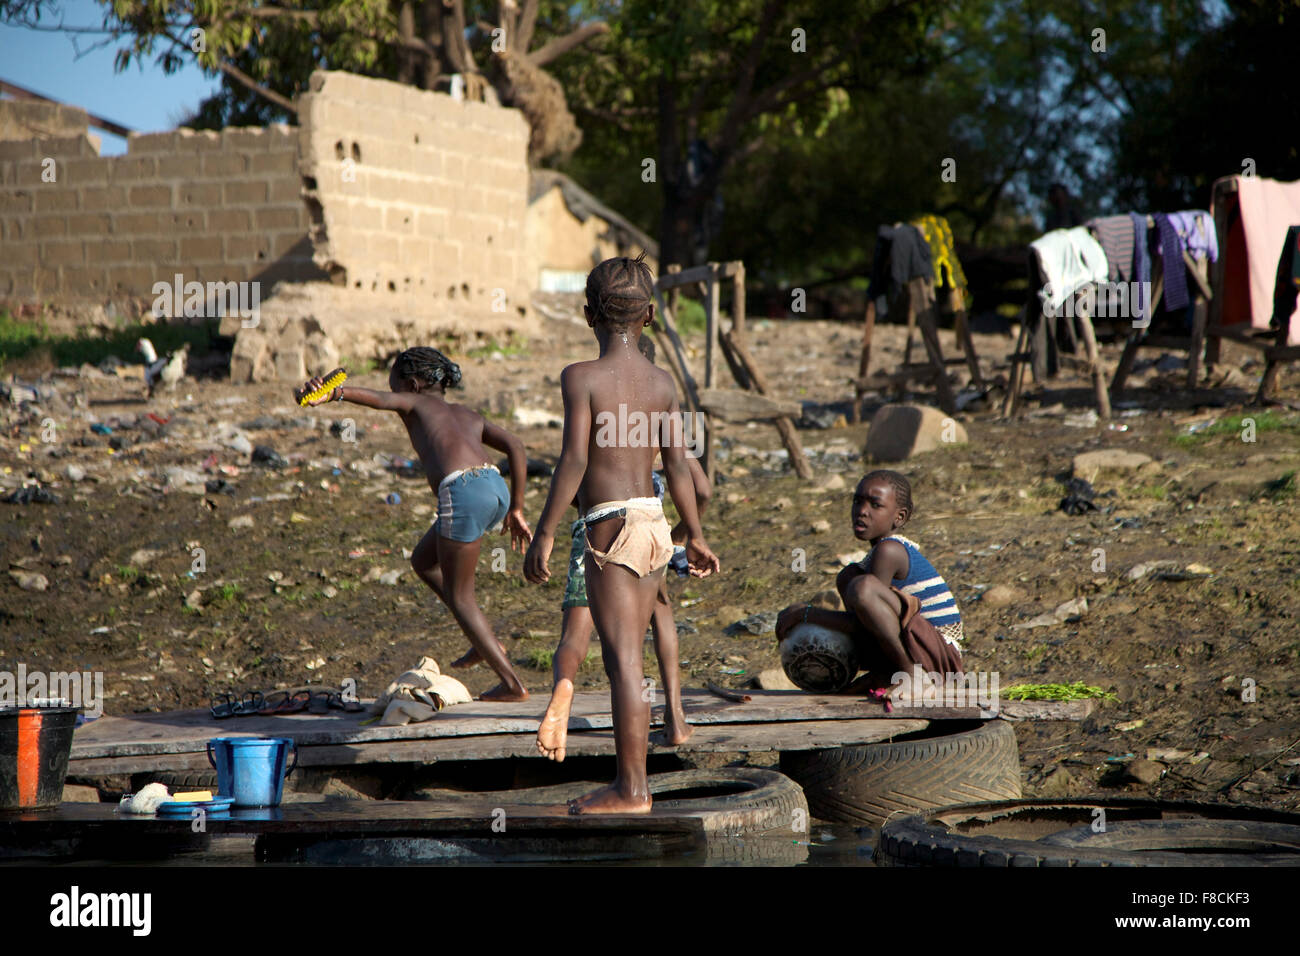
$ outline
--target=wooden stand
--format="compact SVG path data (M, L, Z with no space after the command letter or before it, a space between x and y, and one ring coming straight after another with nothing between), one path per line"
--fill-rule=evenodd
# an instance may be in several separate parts
M947 309L954 317L954 330L964 354L961 359L944 359L938 338L935 288L932 280L914 277L893 301L906 313L907 335L902 366L884 381L901 387L913 379L936 381L939 406L950 415L956 412L955 396L947 372L947 366L966 364L976 387L983 389L984 384L970 332L960 290L950 288L945 296ZM868 376L871 346L876 318L875 298L867 302L861 353L852 412L852 422L861 422L861 410L866 393L874 387ZM913 364L910 360L915 330L919 329L927 354L927 363Z
M780 436L796 474L806 481L814 476L803 451L792 416L793 407L753 400L768 393L768 384L745 345L745 277L743 261L712 263L684 270L670 268L656 283L654 295L665 331L660 338L661 350L668 356L668 364L692 411L727 421L772 420ZM703 282L705 289L706 327L705 392L701 394L691 373L671 309L666 304L663 291ZM725 394L714 385L716 358L721 351L737 385L750 396ZM733 283L732 329L723 332L719 305L721 280L730 278ZM706 416L704 468L711 482L716 475L716 454L711 427Z
M1254 401L1257 405L1270 403L1281 363L1300 360L1300 346L1288 346L1289 323L1283 322L1277 330L1253 329L1247 324L1223 325L1223 292L1225 284L1229 238L1232 228L1240 216L1238 176L1217 180L1212 189L1211 206L1218 238L1220 254L1210 273L1210 284L1218 294L1211 299L1207 321L1205 354L1207 364L1218 363L1221 339L1228 338L1263 352L1267 365Z
M1011 417L1015 411L1022 385L1024 368L1031 361L1031 354L1028 350L1030 343L1030 317L1038 310L1038 322L1050 321L1055 317L1049 317L1042 313L1041 304L1035 289L1035 283L1031 281L1030 296L1025 307L1016 349L1011 355L1012 363L1010 379L1003 407L1003 417ZM1093 380L1095 396L1099 415L1103 420L1111 417L1110 397L1096 339L1094 327L1086 303L1076 289L1075 296L1076 306L1074 311L1085 346L1087 366ZM1042 281L1041 266L1037 266L1039 274L1037 278L1037 288L1042 288L1046 284ZM1033 255L1033 261L1037 264L1037 256Z

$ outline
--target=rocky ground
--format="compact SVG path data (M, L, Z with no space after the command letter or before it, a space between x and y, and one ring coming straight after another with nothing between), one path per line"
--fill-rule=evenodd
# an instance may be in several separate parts
M965 619L967 665L997 672L1001 683L1087 681L1118 696L1082 724L1022 724L1018 727L1027 795L1113 792L1241 801L1293 808L1299 804L1300 732L1300 528L1295 475L1300 462L1300 415L1245 406L1262 367L1227 343L1208 386L1188 394L1177 357L1147 352L1111 422L1095 420L1085 380L1067 375L1030 394L1023 415L1010 422L976 402L959 415L970 440L907 460L918 512L907 530L954 588ZM411 573L406 556L433 519L435 498L408 462L411 451L397 419L350 405L300 410L287 386L239 386L192 378L146 402L139 380L87 368L57 372L34 359L5 369L20 381L0 393L0 497L37 486L57 500L1 504L0 659L4 668L103 670L109 714L206 705L213 693L355 679L366 696L427 654L445 663L466 648L452 619ZM809 402L822 427L799 431L817 476L810 484L793 477L773 428L733 425L721 428L719 477L704 526L725 570L716 579L673 583L685 683L740 685L779 662L771 634L733 627L738 620L808 598L830 586L841 563L859 549L846 519L868 426L835 421L850 399L860 330L846 323L761 321L751 328L752 350L778 397ZM589 331L564 308L552 305L538 335L500 347L443 342L464 369L464 399L521 435L537 459L552 460L560 448L558 370L594 351ZM559 546L547 587L527 585L505 538L495 538L480 564L480 600L530 689L545 695L564 579ZM1117 449L1145 456L1096 473L1097 509L1071 516L1058 509L1076 455ZM1005 373L1008 336L975 336L986 370ZM898 364L901 329L878 328L873 368ZM546 494L547 478L530 478L526 512L535 523ZM583 688L605 686L595 653L579 676ZM494 682L481 667L464 678L476 694ZM356 384L386 388L382 372L354 374ZM1294 372L1283 375L1282 397L1295 398ZM806 570L792 571L794 549L805 550ZM255 445L275 452L255 464Z

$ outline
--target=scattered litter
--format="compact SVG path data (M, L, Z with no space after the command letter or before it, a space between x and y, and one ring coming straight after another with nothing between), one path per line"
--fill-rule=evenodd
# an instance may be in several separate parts
M859 564L867 557L868 552L865 550L844 553L836 556L836 561L843 567Z
M523 426L537 426L555 428L563 428L563 421L562 417L546 410L523 407L514 408L513 416L516 423Z
M27 485L16 490L8 496L1 500L5 503L26 505L31 503L42 504L58 504L60 499L50 491L38 485Z
M269 446L259 445L252 448L252 462L268 467L277 468L285 468L290 463Z
M1143 719L1137 719L1135 720L1127 721L1116 725L1115 729L1122 732L1129 732L1141 728L1147 722Z
M1013 625L1013 629L1028 629L1073 622L1081 618L1088 610L1088 605L1085 597L1081 597L1063 603L1049 613L1042 613L1029 621Z
M252 515L241 515L231 519L228 523L228 527L234 530L253 528L255 525L255 520Z
M400 504L402 500L400 494L394 492L388 494L385 499L386 503L390 505L396 505Z
M1081 515L1089 511L1099 510L1094 501L1097 493L1089 481L1081 478L1071 478L1065 484L1068 493L1058 504L1058 509L1069 515Z
M71 482L80 482L85 478L86 474L85 469L73 464L69 464L65 469L65 475Z
M91 431L99 435L108 436L113 434L113 429L106 425L99 423L91 424Z
M1176 570L1180 567L1179 562L1167 559L1162 559L1139 563L1129 570L1126 576L1129 580L1139 580L1157 571L1171 571Z
M1099 422L1099 416L1095 409L1089 408L1084 412L1075 414L1067 415L1063 418L1063 424L1069 427L1084 428L1095 427Z
M756 636L775 632L775 624L778 614L772 611L766 611L753 614L732 624L725 629L724 633L729 636L733 636L743 633L748 633Z
M1126 762L1135 758L1135 753L1128 753L1126 754L1106 757L1105 762L1114 764Z
M1177 762L1193 756L1193 751L1168 748L1148 748L1147 753L1147 759L1169 763Z

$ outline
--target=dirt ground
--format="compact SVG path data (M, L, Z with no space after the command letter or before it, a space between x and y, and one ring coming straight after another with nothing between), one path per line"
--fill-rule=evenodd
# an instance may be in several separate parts
M1300 807L1300 747L1281 753L1300 738L1300 523L1293 475L1300 465L1300 415L1249 408L1252 354L1225 342L1223 369L1235 369L1228 385L1185 392L1176 357L1146 351L1112 422L1089 420L1090 389L1076 371L1032 391L1021 418L1000 421L995 407L972 406L960 415L970 442L916 457L900 467L912 479L917 514L906 530L950 582L965 618L967 667L998 672L1000 683L1087 681L1118 695L1082 724L1020 724L1018 730L1027 796L1119 792ZM412 453L397 418L353 406L298 410L285 386L245 386L192 378L146 403L139 381L88 371L40 380L58 393L29 408L0 403L0 497L36 477L59 502L1 505L0 553L10 571L45 575L47 590L24 590L13 572L0 579L0 660L5 668L103 670L108 714L205 706L215 693L354 680L368 696L427 654L446 664L467 646L451 616L411 573L406 556L433 519L436 500L422 478L401 465ZM673 581L685 683L740 686L779 661L771 634L724 633L737 619L804 600L832 585L840 556L860 550L847 521L851 488L861 472L866 423L799 431L817 476L811 484L793 477L770 426L721 427L719 477L704 526L724 572L708 581ZM539 334L500 350L442 343L464 368L464 398L522 436L532 456L551 461L559 451L559 428L517 424L516 408L561 413L557 374L565 364L594 354L589 330L552 306ZM480 600L541 709L550 680L548 654L558 639L567 537L559 535L547 587L528 585L505 537L504 572L485 547L479 575ZM753 322L752 349L780 398L849 406L860 332L850 323ZM1155 464L1096 480L1100 510L1072 517L1057 508L1073 455L1103 447L1145 452ZM223 444L223 424L285 457L287 468L262 467ZM1005 374L1010 338L975 335L985 370ZM1155 784L1124 783L1124 756L1159 759L1164 774ZM878 328L872 368L898 364L903 330ZM1074 621L1022 628L1017 626L1082 596L1088 609ZM530 478L526 512L535 525L549 479ZM595 652L579 674L581 688L606 686ZM979 596L996 584L1020 590L1011 602L994 606ZM481 666L462 677L475 694L495 681ZM1153 559L1176 563L1134 581L1129 569ZM386 388L383 373L355 374L355 384ZM1242 441L1241 415L1256 417L1255 441ZM1296 398L1296 374L1283 372L1282 396ZM226 480L231 493L204 490L204 480ZM806 551L806 571L791 571L796 548ZM30 384L41 368L9 368Z

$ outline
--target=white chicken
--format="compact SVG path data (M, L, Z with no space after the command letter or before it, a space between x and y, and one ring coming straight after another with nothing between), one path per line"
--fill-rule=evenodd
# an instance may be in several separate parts
M145 366L144 376L148 397L152 396L159 383L171 390L184 377L189 348L188 342L177 351L169 354L163 358L159 358L151 341L144 337L138 341L136 351L142 355Z

